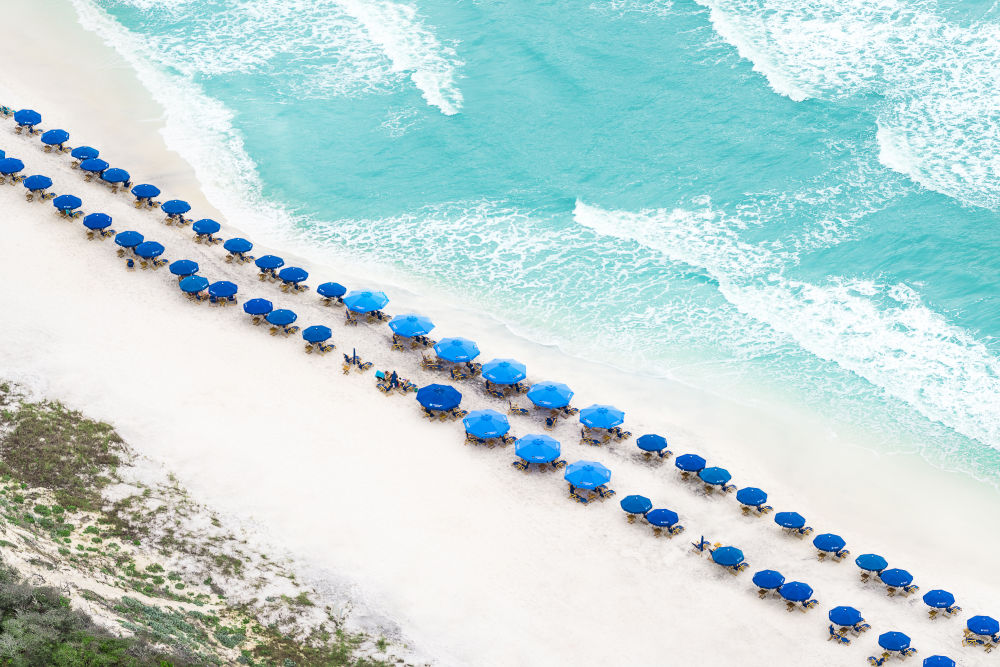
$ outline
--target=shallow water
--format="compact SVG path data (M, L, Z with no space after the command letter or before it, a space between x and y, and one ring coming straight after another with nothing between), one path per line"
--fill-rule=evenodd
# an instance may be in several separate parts
M928 459L1000 480L1000 258L995 209L1000 205L1000 25L994 6L971 2L683 1L528 2L336 0L74 0L82 14L114 23L110 32L152 61L210 125L228 124L230 186L249 187L286 213L270 223L319 251L385 265L498 316L523 335L644 373L662 374L737 394L752 386L884 433L886 449L902 440L923 442Z

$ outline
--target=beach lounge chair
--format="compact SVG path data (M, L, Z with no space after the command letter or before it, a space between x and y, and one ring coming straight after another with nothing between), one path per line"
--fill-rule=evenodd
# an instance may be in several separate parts
M962 611L962 607L955 605L950 606L944 609L944 613L949 617L953 615L958 612Z
M920 586L914 585L903 586L903 596L906 597L918 591Z
M853 631L859 635L871 629L871 625L863 621L858 623L853 626Z
M557 470L566 467L567 461L560 459L558 459L551 462L552 467Z
M453 380L458 381L470 379L473 376L469 372L461 367L454 367L450 370L450 374Z
M885 663L889 656L889 653L883 653L882 657L870 656L868 658L868 663L874 667L880 667Z
M908 647L900 651L901 658L906 658L911 657L917 654L918 650L912 647Z
M608 488L604 485L602 485L595 488L595 490L601 499L607 499L612 497L617 493L613 490Z
M345 310L345 324L353 326L357 326L358 320L356 316L353 312L349 310Z
M529 415L529 409L523 408L512 402L508 402L509 408L508 414L512 415L527 416Z
M421 368L428 370L442 370L443 366L439 360L428 357L426 355L422 357L421 364Z
M818 605L818 600L814 599L803 601L802 606L803 610L810 609Z
M710 551L712 544L703 537L705 536L701 536L698 543L691 543L695 551L699 553L699 555Z
M850 644L851 640L834 629L832 623L829 627L829 634L828 641L832 640L836 640L837 644Z
M805 526L797 529L791 529L792 534L800 538L808 535L813 532L813 528L809 526Z
M529 466L529 462L523 459L519 458L512 461L512 466L521 471L527 472Z
M506 435L500 437L500 441L502 446L507 446L515 443L516 439L514 436Z
M493 398L502 399L506 398L507 394L504 390L496 388L489 387L485 389L485 393Z

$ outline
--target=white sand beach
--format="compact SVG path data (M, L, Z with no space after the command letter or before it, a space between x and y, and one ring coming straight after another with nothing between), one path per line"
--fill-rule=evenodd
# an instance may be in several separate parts
M348 286L386 289L390 313L420 311L436 321L435 337L462 335L478 341L483 360L511 356L527 363L529 381L556 379L573 387L575 407L607 402L626 410L625 427L635 434L664 433L674 454L697 453L732 472L735 485L762 487L776 511L798 510L817 531L843 535L852 554L841 563L818 561L810 540L786 536L769 517L742 517L736 498L681 481L672 460L650 463L640 456L633 439L597 448L579 444L579 423L565 419L554 431L566 460L593 459L610 467L616 498L584 506L568 499L561 473L513 470L513 448L466 447L461 422L429 423L411 395L386 397L376 390L372 373L342 375L340 354L356 348L361 357L423 385L446 377L419 369L419 352L393 352L385 325L343 326L343 309L324 307L314 291L292 296L257 280L255 267L225 264L222 247L195 244L191 230L164 225L159 210L135 210L130 196L84 180L67 155L45 154L37 138L16 134L11 118L0 119L0 148L25 162L25 174L45 174L56 182L51 192L81 196L84 212L107 212L116 231L132 229L166 246L165 258L196 260L206 278L238 283L240 300L261 296L298 313L298 325L327 324L338 350L324 357L304 354L302 339L275 337L250 324L240 307L219 308L186 300L168 270L127 272L112 241L88 241L79 220L62 220L48 202L26 202L22 186L0 186L4 239L0 246L2 372L42 387L46 394L113 424L134 447L174 469L197 497L231 514L255 520L273 541L298 556L315 578L349 588L359 602L398 623L406 641L441 665L860 665L878 653L877 635L890 629L907 633L922 657L944 653L964 665L988 664L994 657L960 644L966 617L1000 614L1000 586L995 575L999 490L964 476L934 469L915 453L882 456L869 434L830 423L820 407L806 415L762 396L722 397L704 388L630 375L526 342L487 316L461 310L441 295L400 289L391 272L368 266L324 266L298 247L298 258L248 228L255 255L274 253L310 272L310 286L334 279ZM223 238L243 235L241 224L195 175L200 170L167 145L166 117L121 56L79 26L65 2L46 0L7 9L0 39L36 59L9 63L0 82L0 104L40 111L44 128L68 129L71 145L93 145L110 163L164 189L160 199L181 198L193 203L192 216L219 219ZM633 492L678 512L687 532L672 539L654 538L648 525L626 523L617 500ZM861 583L853 557L873 551L913 573L921 593L888 598L883 585ZM788 613L780 599L759 600L750 576L763 568L812 585L818 608ZM855 605L874 628L847 647L828 642L826 612L836 605ZM735 577L690 548L699 536L743 549L751 569ZM954 618L930 620L920 595L934 587L951 590L964 610ZM471 381L458 384L465 409L506 408ZM515 435L544 432L537 418L510 417ZM50 11L53 24L44 31L33 28Z

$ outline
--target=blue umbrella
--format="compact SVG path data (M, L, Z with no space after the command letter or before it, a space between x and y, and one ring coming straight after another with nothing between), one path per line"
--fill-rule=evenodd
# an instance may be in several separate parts
M639 437L636 441L636 443L640 450L648 452L658 452L667 448L668 446L667 440L662 436L654 434L646 434Z
M83 218L83 225L87 228L93 230L101 230L109 227L112 223L112 218L108 215L104 213L91 213Z
M265 255L255 260L255 265L262 270L274 270L284 265L284 260L278 256L270 255Z
M74 159L82 161L99 157L99 150L88 146L75 147L71 152L71 155Z
M79 166L80 169L85 171L97 173L102 173L111 166L106 161L96 158L91 158L82 161Z
M115 238L115 243L120 246L126 248L134 248L144 241L143 235L135 231L124 231L117 234Z
M942 609L952 606L955 602L954 595L949 592L939 589L931 590L924 594L922 598L926 605L933 608Z
M564 479L575 487L586 489L592 489L605 484L610 481L611 475L611 471L601 463L582 460L572 464L567 467L564 475Z
M163 245L154 241L146 241L134 247L134 251L137 256L147 259L157 257L163 253L165 249Z
M170 264L169 271L173 274L182 277L192 275L197 273L199 269L199 265L195 261L185 259L176 261Z
M429 318L419 315L413 314L397 315L389 322L389 326L394 333L404 337L421 336L428 334L435 326Z
M655 509L645 514L645 519L652 525L658 527L670 527L678 523L679 517L677 513L668 509Z
M315 325L307 328L302 332L302 336L305 341L309 343L321 343L332 338L332 332L330 328L322 325Z
M226 240L223 245L223 248L230 253L246 253L252 250L254 244L243 238L237 237Z
M886 559L876 554L862 554L855 559L855 562L860 569L875 572L879 572L885 569L888 565Z
M943 655L935 655L924 659L922 666L925 667L956 667L955 661Z
M647 497L640 495L630 495L623 498L620 502L621 509L629 514L645 514L652 509L652 503Z
M164 202L161 206L161 210L168 215L181 215L191 210L190 204L182 200L171 200Z
M417 401L425 408L429 410L445 411L454 409L459 406L462 398L461 393L456 389L448 385L436 384L432 384L423 387L418 390L416 397Z
M243 306L246 313L250 315L265 315L269 313L273 310L273 306L271 302L262 298L256 298L245 302Z
M197 293L202 291L208 287L209 283L208 279L204 277L195 275L191 275L184 278L178 283L181 290L187 293Z
M148 184L140 184L135 186L131 189L131 193L138 198L152 198L160 195L161 193L160 189L155 186Z
M293 311L286 309L278 309L268 312L265 319L271 324L278 326L287 326L293 323L297 319L297 315Z
M830 533L817 535L812 542L819 551L830 552L840 552L846 545L845 540L836 534L831 534Z
M342 297L347 291L345 286L335 282L328 282L322 284L317 287L317 293L326 298L333 298Z
M675 466L679 469L686 472L698 472L706 466L706 460L700 456L692 454L686 454L678 457L675 461Z
M221 229L221 225L216 221L207 218L205 219L201 219L193 223L192 230L199 235L208 234L208 235L217 233Z
M82 206L82 200L76 196L70 195L60 195L52 200L52 203L55 208L61 211L72 211Z
M551 382L544 382L533 385L527 393L527 398L534 404L539 407L553 409L558 409L568 406L574 393L566 384Z
M580 411L580 422L589 427L607 429L620 425L624 420L624 412L614 407L615 406L594 404Z
M726 469L718 467L706 467L699 471L698 474L702 481L710 485L725 485L731 479L731 475Z
M908 571L897 568L882 570L878 575L882 582L891 587L902 587L910 585L913 581L913 577Z
M784 583L785 579L783 575L776 571L772 570L761 570L754 574L752 580L755 585L762 589L772 590L780 588Z
M745 487L738 490L736 495L737 501L744 505L758 507L767 501L767 494L759 488L753 487Z
M482 366L482 374L485 379L496 384L507 385L519 382L526 377L526 369L525 365L513 359L493 359Z
M780 595L786 600L794 602L802 602L809 599L813 592L812 588L807 584L800 582L790 582L782 585L779 589Z
M991 636L1000 633L1000 622L991 617L983 615L978 615L969 619L967 623L967 627L973 634L980 635L987 635Z
M41 123L42 118L40 114L36 111L28 109L23 109L15 112L14 117L15 122L19 125L28 126L33 126Z
M780 512L775 515L774 520L780 526L791 529L799 529L805 526L805 519L799 514L795 512Z
M52 186L52 181L49 177L41 175L33 175L26 178L23 182L24 187L29 190L43 190Z
M227 299L236 295L238 291L238 287L235 283L228 281L218 281L211 284L208 289L209 295L218 298L225 298Z
M734 567L740 564L744 559L743 552L738 548L730 546L726 546L715 549L712 553L712 557L713 561L720 565L727 567Z
M59 145L69 140L69 134L67 131L60 129L53 129L43 133L40 138L42 143L49 145Z
M109 183L127 183L130 179L130 174L125 170L118 168L112 168L105 170L101 176L101 179Z
M486 409L471 412L462 420L467 433L475 437L484 439L501 437L510 431L510 425L506 416L493 410Z
M903 633L894 631L881 634L878 639L878 644L884 649L890 651L902 651L909 647L911 641L909 637Z
M515 454L526 461L538 463L546 463L554 461L559 455L561 451L560 443L550 436L544 435L526 435L515 442Z
M475 342L462 338L444 338L434 346L435 353L442 359L453 362L469 362L476 358L480 353L479 349Z
M837 606L829 611L828 616L829 620L836 625L845 626L854 626L860 623L864 620L860 612L855 608L848 606Z
M18 173L24 169L24 164L20 159L5 157L0 159L0 174L7 175Z
M382 309L388 304L389 299L382 291L360 291L356 290L351 292L344 298L344 302L351 311L365 313Z
M307 279L309 274L304 269L297 267L286 267L279 272L278 276L283 282L297 284Z

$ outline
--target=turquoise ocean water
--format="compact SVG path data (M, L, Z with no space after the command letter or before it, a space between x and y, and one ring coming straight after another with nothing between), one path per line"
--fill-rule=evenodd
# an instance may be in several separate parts
M454 301L493 312L519 333L625 367L727 389L754 386L877 430L891 444L902 434L923 444L927 458L995 480L1000 478L1000 17L997 5L971 0L785 0L492 0L73 0L143 46L154 66L225 107L265 198L293 214L283 222L303 241L395 268L454 295Z

